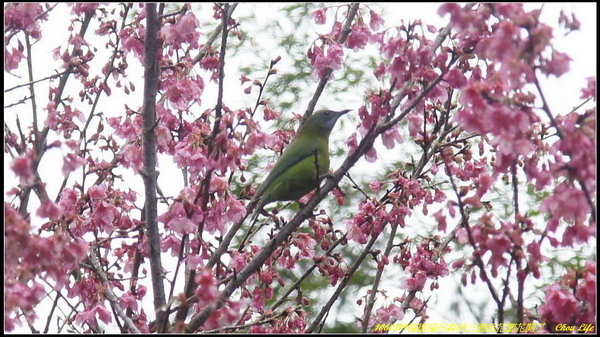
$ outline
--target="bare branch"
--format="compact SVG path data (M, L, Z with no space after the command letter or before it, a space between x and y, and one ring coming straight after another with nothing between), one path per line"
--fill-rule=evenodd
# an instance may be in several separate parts
M149 255L151 270L157 331L163 332L166 324L165 307L166 301L163 281L164 277L161 259L160 240L157 218L157 198L156 194L157 178L156 166L157 162L156 149L156 136L154 128L156 121L156 98L158 87L158 80L159 74L158 70L157 53L158 46L157 35L160 26L155 3L146 3L147 25L145 41L144 84L144 97L142 117L143 121L142 141L143 145L143 178L145 190L145 223L149 244Z
M4 90L5 94L13 90L24 87L33 85L44 81L53 79L58 78L66 73L68 71L64 71L36 80L33 80L27 83L20 84L10 88Z

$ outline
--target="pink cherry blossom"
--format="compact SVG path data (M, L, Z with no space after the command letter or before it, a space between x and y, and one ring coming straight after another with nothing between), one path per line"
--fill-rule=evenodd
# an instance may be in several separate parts
M370 18L369 25L371 29L371 30L375 31L379 29L385 22L383 18L373 10L369 11Z
M363 22L359 21L353 25L346 41L345 46L346 47L355 51L357 51L364 48L369 41L371 36L371 33L369 29Z
M544 322L553 323L571 322L578 310L578 303L574 295L569 291L557 284L553 284L545 289L545 299L539 310L541 317Z
M26 153L14 159L11 164L11 168L15 174L19 177L21 184L28 185L33 184L35 179L35 175L34 175L32 166L32 162L30 158Z
M49 200L47 200L42 202L40 207L37 212L37 215L43 218L48 218L52 220L57 219L61 214L62 213L60 208L58 208L56 204Z
M310 17L314 19L315 23L321 25L326 23L326 14L327 8L325 7L317 10L316 10L310 14Z
M199 28L199 22L195 15L191 12L187 12L187 13L178 18L175 23L164 25L161 29L161 33L164 37L165 43L169 44L175 49L181 48L182 43L189 44L193 48L198 48L198 41L200 37L200 33L196 30Z
M80 167L86 163L85 159L78 155L72 154L73 153L68 153L63 159L63 164L62 171L63 175L67 175L71 172L75 170Z

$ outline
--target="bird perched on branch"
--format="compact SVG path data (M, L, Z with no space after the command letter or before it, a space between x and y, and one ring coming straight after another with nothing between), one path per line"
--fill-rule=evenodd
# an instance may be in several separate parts
M294 138L284 151L271 170L269 174L255 194L255 199L259 197L251 222L255 221L264 206L275 201L297 200L317 187L324 175L328 173L330 164L329 151L329 136L339 117L345 114L351 110L334 111L328 110L320 110L311 115L300 128Z

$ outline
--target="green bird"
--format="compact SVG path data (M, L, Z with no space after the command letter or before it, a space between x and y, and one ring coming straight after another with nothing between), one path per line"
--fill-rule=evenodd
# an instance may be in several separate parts
M251 223L255 221L264 206L275 201L297 200L318 186L323 176L328 173L330 164L329 151L329 136L339 117L345 114L351 110L334 111L328 110L320 110L311 115L300 128L294 138L281 155L267 177L256 192L256 196L259 198Z

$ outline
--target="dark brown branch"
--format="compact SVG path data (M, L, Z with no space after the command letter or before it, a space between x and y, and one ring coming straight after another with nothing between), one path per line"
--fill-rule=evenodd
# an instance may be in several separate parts
M163 280L164 276L161 259L160 240L157 218L157 198L156 194L157 178L156 166L157 162L156 137L154 128L156 121L156 98L159 78L157 52L158 46L157 35L160 23L158 18L155 3L146 3L147 25L145 40L144 80L144 98L142 114L143 122L142 146L143 156L143 177L145 192L145 224L148 237L154 304L157 331L163 332L167 318L164 313L166 301Z

